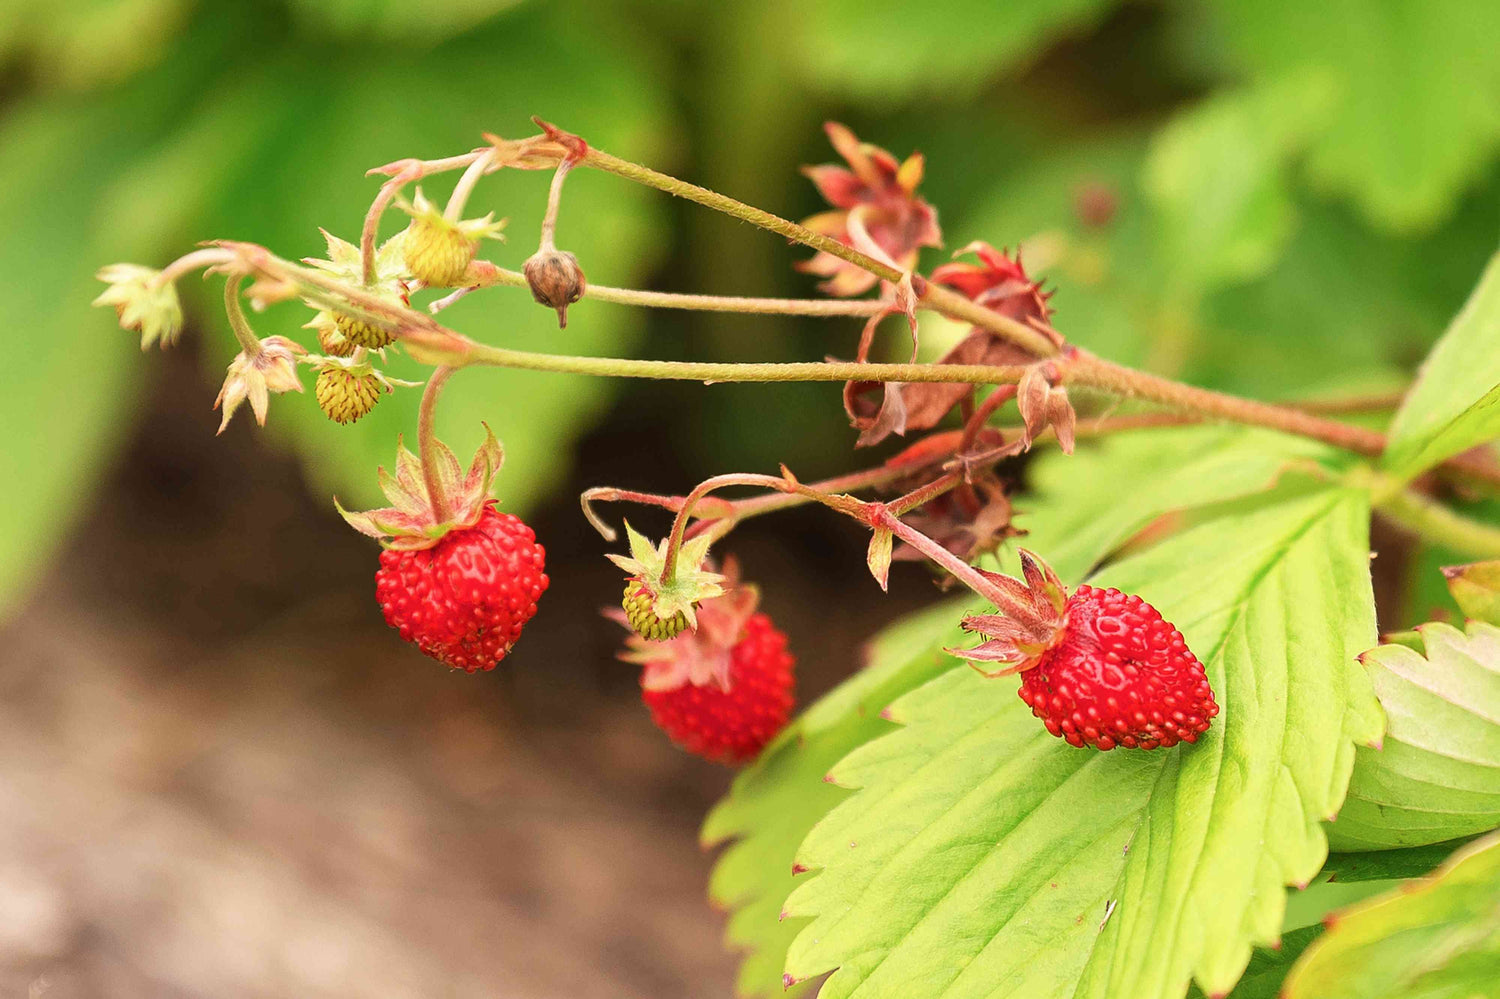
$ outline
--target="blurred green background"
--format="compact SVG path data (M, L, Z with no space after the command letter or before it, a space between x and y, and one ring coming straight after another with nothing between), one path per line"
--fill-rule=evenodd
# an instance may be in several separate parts
M950 251L976 238L1016 247L1055 289L1056 325L1081 346L1196 383L1269 398L1400 387L1463 300L1500 237L1500 7L1487 0L1203 0L824 1L723 3L484 0L286 0L262 3L179 0L0 0L0 296L7 318L0 382L0 615L9 618L6 691L43 668L22 654L61 611L87 637L105 603L131 627L158 630L137 674L157 678L162 648L224 644L207 614L237 622L236 642L265 623L254 608L307 606L309 572L330 590L359 591L374 560L328 513L330 492L350 504L373 501L374 469L415 426L416 392L400 391L350 429L327 423L309 396L275 398L266 432L241 416L214 446L212 401L232 348L213 287L184 282L190 324L179 356L144 355L104 310L90 309L98 266L123 259L159 266L206 237L251 239L291 258L321 253L320 225L351 240L377 184L363 170L403 156L444 156L477 145L482 130L520 137L536 113L606 148L797 219L822 208L797 166L832 159L818 125L833 117L900 156L919 148ZM487 419L508 447L501 497L550 526L559 631L610 593L564 582L569 558L603 563L574 503L577 487L598 482L677 492L706 474L789 465L806 478L860 465L834 386L635 385L485 369L457 377L444 400L439 431L465 453ZM761 232L601 174L578 170L569 180L558 234L596 283L755 295L812 295L814 282L789 266L803 255ZM469 297L446 314L452 326L494 343L555 352L714 360L784 360L853 355L858 323L639 312L585 301L563 331L520 290L498 289ZM850 666L836 654L884 619L860 603L859 542L816 518L792 517L759 542L763 556L838 613L832 635L802 636L809 689L827 685ZM510 218L509 243L489 247L490 258L516 268L533 249L548 177L511 171L483 180L471 206ZM617 971L556 995L720 995L729 982L727 957L694 964L671 951L651 978ZM627 787L665 794L655 766L691 787L671 835L680 834L720 778L653 755ZM187 994L323 993L316 975L245 983L170 972L158 979ZM418 670L359 602L347 614L391 684ZM251 319L261 334L299 335L308 311L288 303ZM133 579L171 576L157 616L123 598ZM580 647L534 637L546 669L564 672ZM1442 601L1441 588L1417 589L1401 563L1408 618ZM307 666L285 648L338 659L284 637L275 684ZM219 570L185 568L186 540L233 563ZM101 649L90 676L107 686L130 672ZM935 319L923 323L929 353L958 333ZM597 682L610 704L629 701L630 678ZM91 751L38 731L30 734L63 755ZM9 698L25 717L50 696L34 692ZM80 589L69 580L103 575L118 585ZM398 722L376 710L358 723L376 729ZM692 858L677 887L691 893L698 870ZM208 509L214 516L191 530L176 522ZM464 719L461 695L432 694ZM427 193L445 196L452 178L433 178ZM303 562L274 553L297 539ZM905 606L927 598L911 576ZM315 617L297 635L332 627Z

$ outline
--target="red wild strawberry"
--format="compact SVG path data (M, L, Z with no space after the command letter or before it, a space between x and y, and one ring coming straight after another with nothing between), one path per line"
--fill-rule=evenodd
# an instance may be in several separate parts
M963 628L983 634L989 639L978 647L954 653L974 662L1003 662L1006 666L985 676L1022 672L1020 696L1051 733L1078 747L1089 745L1105 751L1118 746L1151 749L1196 741L1219 711L1202 665L1186 645L1180 632L1139 596L1083 585L1067 596L1054 572L1024 550L1021 554L1026 582L979 570L995 589L989 596L1004 613L965 617Z
M510 651L550 582L544 571L545 553L531 529L516 517L495 510L496 501L488 497L490 483L503 457L498 444L487 428L487 438L461 482L458 461L437 441L437 485L444 495L437 514L417 457L400 446L395 477L381 471L381 484L394 506L358 514L339 510L353 527L386 543L376 575L376 595L386 621L425 654L455 668L471 672L492 670Z
M545 548L536 543L534 532L515 516L498 512L490 499L478 523L467 529L450 531L432 548L414 551L388 550L382 553L376 577L376 596L387 622L424 653L452 667L472 672L493 669L508 653L537 609L537 601L550 583L544 571Z
M698 609L698 627L666 642L649 642L634 634L626 641L631 649L620 658L645 665L641 675L642 697L655 723L682 749L716 763L740 765L755 757L786 724L794 703L794 658L786 651L787 639L766 614L757 612L758 590L752 585L733 585L736 572L732 563L725 567L730 582L724 595L704 601ZM628 626L623 612L611 608L605 614Z

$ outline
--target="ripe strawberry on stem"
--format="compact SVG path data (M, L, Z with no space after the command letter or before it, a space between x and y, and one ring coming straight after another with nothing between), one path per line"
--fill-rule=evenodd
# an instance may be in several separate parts
M1220 711L1202 665L1187 646L1180 632L1139 596L1084 585L1069 594L1053 570L1032 552L1019 551L1024 580L976 568L894 516L881 504L866 504L862 517L877 533L887 529L995 605L997 613L965 616L962 627L987 639L974 648L947 651L968 661L988 678L1022 672L1020 695L1051 733L1078 747L1155 749L1198 740ZM986 670L980 664L1000 664L998 669Z
M737 566L729 559L724 566L725 593L704 601L697 611L698 628L665 641L649 641L637 635L629 636L622 661L641 664L642 698L655 722L680 748L713 762L735 766L750 761L785 726L794 705L794 659L787 650L787 639L766 614L757 611L759 592L754 585L738 583ZM632 628L626 612L610 608L606 615Z
M975 568L986 584L981 593L991 599L1001 613L965 616L962 627L987 638L978 647L948 651L968 660L987 677L1022 672L1020 695L1051 733L1078 747L1089 745L1105 751L1118 746L1149 749L1196 741L1219 711L1202 665L1186 645L1180 632L1139 596L1082 584L1070 596L1051 569L1031 552L1019 552L1025 581ZM1001 669L986 671L979 663L1001 663Z
M380 485L394 506L360 513L338 510L357 531L381 540L385 547L376 576L376 595L386 621L425 654L452 667L470 672L491 670L511 651L549 584L543 549L531 529L515 516L499 512L489 490L504 457L500 446L486 425L486 439L465 474L450 449L430 435L430 409L434 383L440 386L444 373L435 376L424 399L423 460L399 445L395 476L380 469Z

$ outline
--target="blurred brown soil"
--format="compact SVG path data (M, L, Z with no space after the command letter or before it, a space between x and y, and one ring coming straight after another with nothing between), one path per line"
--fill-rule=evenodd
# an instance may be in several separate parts
M211 388L188 351L160 359L133 442L46 577L0 642L0 997L558 997L698 997L730 995L734 960L721 949L722 918L702 898L712 858L696 845L697 824L731 775L670 748L639 705L631 668L612 660L619 633L594 610L614 598L618 580L572 498L585 483L627 480L631 438L600 433L584 447L591 482L576 481L532 520L548 549L553 586L513 656L491 675L451 673L405 646L382 621L371 594L376 548L339 522L326 498L307 494L293 459L270 451L242 420L216 442ZM856 665L859 645L885 621L935 597L920 568L901 567L886 598L864 576L860 533L815 512L798 512L745 528L733 547L766 589L765 606L792 637L804 693L821 693Z

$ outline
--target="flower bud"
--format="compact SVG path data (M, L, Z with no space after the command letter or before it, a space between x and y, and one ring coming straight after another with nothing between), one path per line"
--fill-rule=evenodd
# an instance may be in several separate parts
M141 346L143 350L158 342L164 347L174 343L180 334L184 322L175 282L160 280L161 271L133 264L114 264L101 269L96 275L110 286L93 301L94 306L114 306L121 328L141 333Z
M220 392L214 403L215 408L222 407L223 417L218 433L222 433L241 404L248 400L257 423L264 426L270 393L303 392L297 373L298 357L306 352L299 344L280 336L271 336L262 340L254 354L242 351L233 359Z
M536 302L553 308L557 311L560 328L566 328L567 307L581 298L586 288L586 279L573 253L554 249L545 249L533 254L524 264L523 271Z

